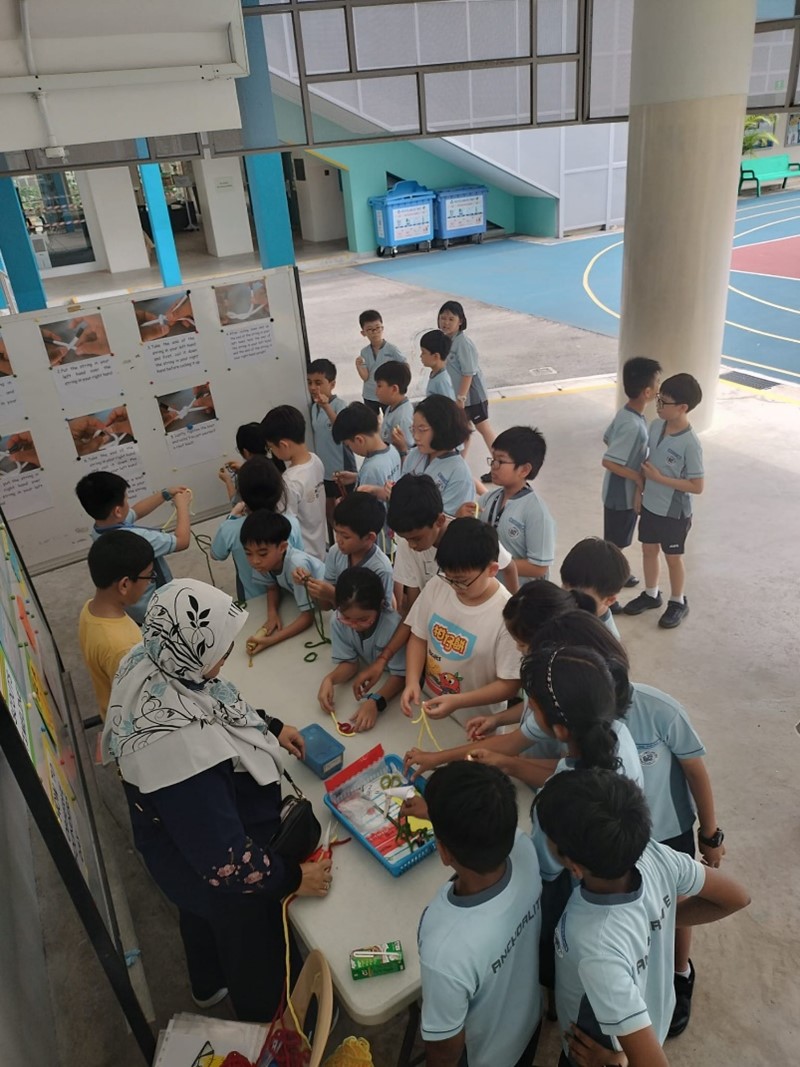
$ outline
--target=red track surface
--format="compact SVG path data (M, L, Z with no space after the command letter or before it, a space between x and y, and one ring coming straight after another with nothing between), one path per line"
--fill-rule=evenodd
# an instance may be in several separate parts
M752 273L800 279L800 235L738 247L733 250L731 264L732 269Z

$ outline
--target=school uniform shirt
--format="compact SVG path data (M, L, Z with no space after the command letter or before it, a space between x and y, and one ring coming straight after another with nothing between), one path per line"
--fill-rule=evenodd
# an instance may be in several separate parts
M324 479L330 481L334 480L334 474L341 471L356 471L355 459L350 449L345 445L334 442L332 434L332 424L324 408L313 402L310 409L311 415L311 424L314 442L314 452L322 462L324 470ZM335 395L330 397L330 406L336 415L347 406L345 401Z
M479 368L479 361L477 349L473 343L463 332L459 332L452 340L451 347L445 366L451 380L456 398L460 393L461 378L472 374L472 379L465 407L473 406L487 401L487 394Z
M388 645L401 621L399 614L391 610L383 610L379 616L374 628L370 632L359 633L344 624L334 615L331 622L331 655L334 663L361 661L367 664L372 664ZM405 648L402 648L392 657L387 666L389 674L401 677L405 676ZM376 690L381 686L376 683Z
M373 350L372 345L368 344L361 350L360 355L370 376L363 382L362 395L363 399L377 402L377 395L374 375L377 368L388 361L407 362L406 358L396 346L384 340L377 354Z
M428 697L471 692L500 679L519 679L521 656L504 624L502 612L505 604L511 595L501 584L488 600L477 606L467 605L458 600L456 593L443 579L439 578L427 585L412 606L405 620L414 635L428 643L424 671L424 690ZM504 709L505 701L460 710L454 715L463 725L471 717L481 714L495 714Z
M538 944L541 925L541 883L535 854L527 836L518 831L502 877L495 885L480 893L463 897L455 894L452 880L442 887L422 914L418 934L423 1000L420 1032L425 1041L434 1042L454 1037L463 1030L469 1067L509 1067L519 1060L540 1021L542 1008L538 969Z
M383 488L387 481L398 481L401 471L401 463L399 453L393 445L390 444L383 449L372 452L365 457L358 474L357 485L374 485Z
M79 618L79 643L93 686L102 718L105 719L113 679L121 660L142 638L140 629L128 615L124 614L118 618L99 617L92 614L87 600L82 609Z
M556 525L546 505L529 486L525 486L503 505L503 487L485 493L479 500L479 518L496 528L500 541L514 558L526 560L538 566L548 567L554 562L555 549ZM519 580L521 585L531 579L520 575Z
M653 826L652 835L655 840L664 841L677 836L690 829L695 822L695 809L688 783L679 761L705 756L706 751L685 710L675 699L655 688L635 682L632 686L631 702L626 712L625 720L637 749L643 775L643 788L650 808Z
M638 472L647 456L648 440L648 429L644 415L625 405L615 416L603 435L603 440L607 447L603 459ZM610 510L633 510L636 485L633 481L606 470L603 478L602 498L604 506Z
M292 547L288 547L284 559L283 565L280 571L269 573L263 576L264 584L266 588L277 586L292 594L300 612L312 611L314 606L304 583L293 581L292 574L299 567L309 572L313 578L319 579L323 578L324 568L323 563L306 552Z
M411 428L413 420L413 407L410 401L406 396L395 408L388 407L383 414L383 418L380 429L380 436L386 444L392 444L392 432L395 427L399 427L403 433L405 441L405 451L409 449L415 445Z
M287 466L283 476L289 500L289 509L297 515L300 525L305 550L320 560L324 557L327 543L327 528L324 487L324 467L318 456L312 453L307 461L301 464Z
M387 556L375 544L370 548L362 561L358 564L351 563L351 557L344 554L335 543L328 551L325 561L324 576L325 581L335 585L338 578L345 570L352 566L364 567L376 573L380 578L384 587L387 607L392 605L394 579L392 565Z
M613 615L609 607L603 615L598 617L599 619L608 630L617 640L622 640Z
M649 460L663 475L677 479L694 479L704 477L702 445L693 429L689 427L677 434L671 435L666 433L666 422L656 417L649 427ZM676 490L646 478L642 506L653 514L673 518L683 518L692 515L692 503L691 494Z
M138 525L135 509L131 508L122 523L109 527L99 527L95 524L91 527L90 535L93 542L111 529L124 529L141 536L151 544L156 560L157 585L151 585L136 603L127 607L126 612L138 625L142 624L149 601L158 585L163 585L172 580L172 574L164 556L177 551L177 540L174 533L167 533L161 530Z
M427 474L433 479L440 491L443 503L443 512L453 517L462 505L475 499L475 489L472 475L462 455L456 450L433 458L414 447L409 452L404 463L403 474Z
M557 926L555 937L556 967L556 1005L560 1030L565 1033L573 1022L605 1047L621 1050L617 1038L652 1026L660 1044L665 1041L675 1005L674 982L674 939L677 896L693 896L701 892L705 878L703 866L686 855L650 841L634 869L635 884L629 893L595 894L581 884L575 888Z
M397 535L394 562L394 581L408 588L422 590L431 578L437 575L438 569L436 561L437 545L423 551L417 551L411 548L404 537ZM501 544L499 547L498 562L501 572L512 563L512 557ZM452 520L452 516L446 516L446 527Z
M447 397L452 400L456 401L456 393L451 379L446 367L438 372L430 374L426 387L426 396L437 395L442 395Z
M214 560L224 560L232 556L245 600L264 595L267 584L263 575L253 569L248 562L244 547L241 542L240 531L246 517L229 515L218 527L211 546L211 555ZM297 516L286 512L284 517L290 522L291 530L288 540L289 546L303 550L303 541Z

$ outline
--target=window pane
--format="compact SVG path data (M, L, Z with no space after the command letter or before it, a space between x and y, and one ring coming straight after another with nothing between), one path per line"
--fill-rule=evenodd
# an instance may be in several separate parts
M794 30L782 30L755 34L754 38L748 99L748 107L770 108L782 106L785 101L794 34Z
M611 117L627 115L629 110L633 7L634 0L595 0L592 28L592 44L590 78L590 103L589 110L591 118Z
M537 123L543 123L574 120L577 114L576 102L577 88L577 64L573 62L540 65L537 69Z
M497 68L430 74L425 75L425 85L428 131L455 129L478 129L495 126L518 125L529 125L531 120L530 81L530 67Z
M311 96L313 136L316 143L380 137L389 134L420 133L416 84L416 78L412 76L354 79L323 83L316 83L309 87Z
M539 0L537 7L537 54L542 55L573 53L577 51L577 19L578 5L577 0Z
M344 13L343 8L336 10L317 10L301 13L300 18L306 73L310 75L335 73L349 71L349 66Z
M797 0L758 0L757 7L757 14L756 18L758 22L773 20L790 18L796 16L800 16L800 2Z

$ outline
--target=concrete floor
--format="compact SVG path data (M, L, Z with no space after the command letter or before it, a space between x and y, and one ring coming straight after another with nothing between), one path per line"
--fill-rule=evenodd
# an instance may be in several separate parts
M800 956L798 834L796 814L797 721L796 670L798 655L795 548L800 519L800 396L789 388L756 393L723 384L714 427L703 436L708 480L686 552L691 616L678 631L659 631L654 617L620 618L619 627L634 664L633 678L665 689L684 703L707 746L720 823L726 831L727 870L749 886L754 901L746 913L697 933L693 957L698 971L694 1018L687 1033L667 1046L669 1061L677 1067L734 1063L760 1065L797 1062L800 997L797 969ZM601 531L601 436L615 408L611 378L564 382L565 378L609 372L615 363L615 341L487 306L473 306L471 328L492 386L505 386L490 408L496 430L521 422L539 425L548 439L548 458L537 484L558 522L557 563L578 538ZM141 1059L62 890L42 856L40 882L44 928L52 930L48 950L62 1067L138 1067ZM340 393L353 397L358 390L351 362L358 344L357 313L374 305L384 311L388 336L411 352L411 341L434 322L441 295L349 270L304 275L303 290L313 355L327 355L342 365ZM127 817L115 777L107 768L99 773L101 835L125 886L159 1027L176 1011L192 1009L173 911L154 887L131 849ZM86 715L95 713L93 697L79 655L75 630L79 607L92 590L83 564L38 577L36 584ZM376 1067L393 1065L405 1022L401 1019L370 1036ZM208 578L204 559L195 547L173 558L175 575ZM549 1023L535 1063L556 1064L557 1027ZM214 581L233 592L233 567L213 563ZM485 452L477 441L468 456L476 472L485 470ZM362 1031L344 1018L334 1036Z

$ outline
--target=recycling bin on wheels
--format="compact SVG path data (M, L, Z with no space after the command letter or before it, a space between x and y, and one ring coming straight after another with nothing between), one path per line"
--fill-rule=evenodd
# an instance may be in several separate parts
M448 248L451 238L472 236L475 241L480 242L487 228L486 211L486 199L489 189L480 185L468 185L438 190L436 194L434 232L435 237L442 241L444 248Z
M412 180L399 181L390 191L383 195L369 198L368 202L372 210L378 255L384 255L387 251L394 257L399 247L415 245L429 252L433 236L433 214L434 192Z

